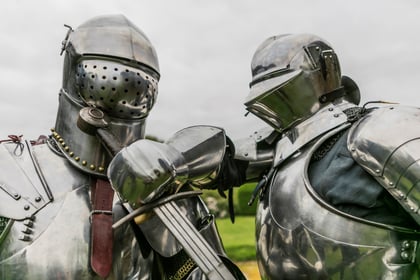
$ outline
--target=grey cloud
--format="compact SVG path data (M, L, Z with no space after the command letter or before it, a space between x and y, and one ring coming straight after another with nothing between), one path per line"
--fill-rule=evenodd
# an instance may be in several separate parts
M250 77L250 60L255 49L267 36L284 33L308 32L317 34L331 42L339 55L344 73L354 78L361 89L364 101L375 99L395 100L419 106L420 101L416 96L417 79L419 75L420 54L417 50L418 43L417 28L420 23L420 4L415 1L332 1L325 0L311 1L289 1L267 0L256 1L190 0L168 1L117 1L101 0L85 1L79 0L41 1L19 0L2 5L3 15L0 19L0 92L3 101L0 112L0 137L16 131L34 139L40 134L47 134L54 124L58 91L61 83L62 59L59 55L60 45L66 31L62 24L69 24L75 27L92 16L101 14L122 13L138 25L155 45L159 58L162 77L159 87L158 101L149 117L147 132L164 139L183 127L196 124L207 124L223 126L233 138L246 136L265 123L253 117L244 117L245 110L242 103L247 93Z

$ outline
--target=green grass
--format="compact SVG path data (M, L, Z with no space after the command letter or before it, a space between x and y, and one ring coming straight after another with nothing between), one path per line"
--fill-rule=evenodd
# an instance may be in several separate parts
M220 219L216 219L216 223L224 245L227 254L232 261L250 261L256 259L255 234L255 216L235 216L235 224L232 224L229 218Z

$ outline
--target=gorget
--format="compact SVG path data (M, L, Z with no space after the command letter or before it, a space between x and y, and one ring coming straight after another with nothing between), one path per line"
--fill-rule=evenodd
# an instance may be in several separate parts
M9 167L6 174L3 169L0 176L2 186L0 190L2 225L2 232L0 236L0 279L100 279L91 270L89 262L90 228L90 215L91 211L90 196L90 177L76 170L65 158L55 153L45 144L33 146L25 145L17 154L15 148L17 144L13 143L0 144L0 166L5 165L8 161ZM107 279L147 279L147 272L144 268L151 265L148 260L143 259L130 227L126 225L114 231L113 269L111 273ZM115 198L113 207L115 220L120 218L124 213ZM7 195L11 199L4 199Z
M262 279L405 279L415 279L419 277L417 269L419 256L418 243L420 234L412 230L374 222L355 217L335 209L323 201L314 191L309 181L307 171L309 162L313 153L327 139L348 127L346 122L339 123L326 121L325 125L319 124L315 130L306 130L298 128L301 138L289 138L286 143L279 143L276 156L276 170L258 206L256 226L257 238L257 257ZM331 116L337 120L339 115Z

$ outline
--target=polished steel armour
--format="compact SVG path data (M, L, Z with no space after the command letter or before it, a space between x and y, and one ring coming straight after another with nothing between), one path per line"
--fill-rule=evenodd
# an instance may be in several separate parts
M309 142L296 151L278 165L276 172L262 198L257 211L256 229L257 233L257 255L259 268L263 279L416 279L420 276L418 270L420 254L418 244L420 237L420 233L413 230L370 221L347 214L336 209L323 201L313 189L308 178L307 170L312 153L329 137L348 127L345 123L321 135L315 142Z
M13 143L0 145L9 147L0 151L0 164L6 161L15 168L15 173L1 174L2 185L17 190L20 197L17 202L28 197L28 193L22 193L16 182L15 176L27 176L28 184L34 186L34 192L43 192L35 182L40 181L40 177L33 175L33 164L28 156L29 149L33 150L34 161L38 164L52 197L44 206L31 213L32 205L28 203L23 210L28 212L29 216L17 219L13 218L9 220L9 226L0 236L0 279L100 279L90 270L89 257L90 229L90 178L73 168L64 157L58 155L51 151L47 144L32 146L24 146L22 152L16 153L23 147L18 144ZM125 225L114 232L113 266L111 274L107 279L149 279L147 274L151 265L151 260L143 259L130 227ZM115 199L114 208L114 219L118 219L125 213ZM2 207L0 216L7 218L12 214L7 207ZM1 195L6 195L3 186L0 190ZM3 205L8 202L2 200ZM14 161L10 161L11 156Z

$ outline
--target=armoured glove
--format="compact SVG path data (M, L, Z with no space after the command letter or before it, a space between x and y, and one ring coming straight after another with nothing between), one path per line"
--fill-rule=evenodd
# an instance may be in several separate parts
M226 148L226 137L223 129L207 126L194 126L179 131L174 136L164 143L143 139L137 141L120 151L111 162L108 168L108 176L114 189L119 193L120 197L134 208L154 200L167 191L174 191L179 187L188 182L197 187L205 186L216 178L220 169Z

